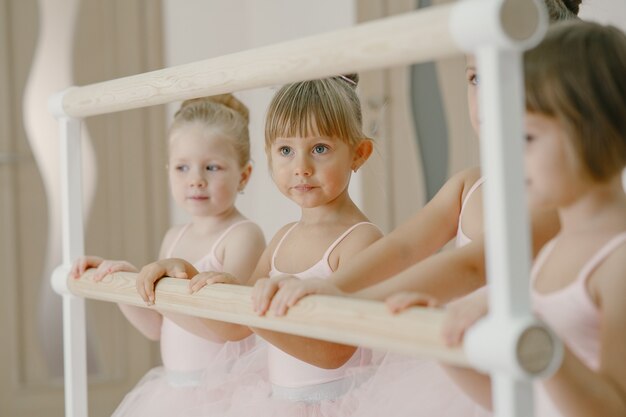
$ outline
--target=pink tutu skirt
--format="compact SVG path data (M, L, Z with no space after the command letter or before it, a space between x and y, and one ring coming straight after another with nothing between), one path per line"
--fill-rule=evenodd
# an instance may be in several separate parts
M375 354L373 365L353 369L345 379L292 391L273 386L268 380L266 369L258 368L253 372L238 370L230 375L221 392L222 400L215 398L216 391L209 395L201 405L194 408L188 408L183 416L188 417L356 417L487 417L492 415L476 404L454 385L439 365L433 361L388 354ZM246 366L248 371L255 368Z
M476 403L458 388L436 361L409 357L393 354L387 354L370 380L354 393L360 399L353 415L361 417L378 417L382 416L395 417L488 417L492 414Z
M218 354L214 356L207 367L196 371L177 371L169 370L161 366L150 370L125 397L111 417L160 417L183 416L191 410L196 410L201 406L212 405L218 407L223 407L233 390L234 382L240 380L241 375L249 376L264 372L266 353L265 344L258 344L252 345L249 340L245 343L239 342L226 342Z

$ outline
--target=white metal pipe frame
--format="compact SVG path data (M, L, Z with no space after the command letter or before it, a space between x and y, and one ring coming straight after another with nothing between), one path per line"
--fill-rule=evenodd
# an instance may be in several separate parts
M551 331L531 316L528 289L530 254L528 222L522 173L522 117L524 108L523 93L522 52L542 39L548 23L543 4L533 0L461 0L456 3L428 8L328 33L161 70L80 87L70 87L50 97L50 110L60 122L61 139L63 262L52 275L52 285L63 298L66 417L87 417L87 388L84 298L143 305L134 288L135 274L116 274L114 279L96 285L87 274L79 280L67 280L72 261L84 254L81 184L80 118L193 98L365 70L430 61L464 53L474 53L481 76L480 102L481 120L481 159L485 182L486 250L490 305L490 314L467 333L462 350L445 348L438 338L442 312L414 307L407 315L391 316L381 303L333 297L313 296L302 301L303 306L293 308L286 317L259 317L251 311L249 288L224 285L212 286L191 297L174 278L158 282L156 308L286 332L332 341L430 357L455 364L474 367L492 374L494 393L494 415L512 417L531 416L533 411L531 378L550 374L560 363L562 347Z

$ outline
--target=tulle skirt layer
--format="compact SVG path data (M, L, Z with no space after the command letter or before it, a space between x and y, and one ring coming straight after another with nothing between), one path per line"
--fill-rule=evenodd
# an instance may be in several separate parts
M201 405L187 409L185 417L327 417L486 417L490 415L458 389L436 362L388 354L377 354L371 366L354 369L342 380L294 391L272 386L263 367L244 367L233 372L222 386L222 390L218 396L214 390Z
M366 417L488 417L492 414L477 404L458 388L438 363L432 360L412 358L393 354L387 354L370 380L354 393L358 400L353 416Z
M166 417L187 415L190 411L210 405L217 408L224 407L231 397L237 383L244 377L248 377L266 372L266 346L263 342L250 347L251 343L227 343L221 351L213 357L209 365L203 369L191 372L169 370L161 366L150 370L125 397L111 417Z

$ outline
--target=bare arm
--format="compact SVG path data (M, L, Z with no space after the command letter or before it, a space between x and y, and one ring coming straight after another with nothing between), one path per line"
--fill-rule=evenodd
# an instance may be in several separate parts
M458 218L461 207L461 200L467 177L472 176L477 176L477 169L462 171L450 179L427 205L406 222L384 237L351 258L348 265L334 273L330 278L331 282L344 291L353 292L359 289L373 285L400 272L433 254L442 247L455 236L458 223Z
M440 253L412 266L399 274L376 285L366 288L355 293L355 297L383 300L397 292L406 291L413 291L423 293L433 297L443 304L453 299L464 295L484 285L485 281L484 260L484 249L483 240L477 240L461 248Z
M437 299L441 305L473 291L486 284L484 235L463 247L439 253L428 258L414 265L393 277L374 286L358 291L355 295L359 297L383 300L396 292L405 291L412 291L424 293ZM531 213L532 243L533 258L537 254L544 244L555 236L560 227L557 213L553 211L537 211Z

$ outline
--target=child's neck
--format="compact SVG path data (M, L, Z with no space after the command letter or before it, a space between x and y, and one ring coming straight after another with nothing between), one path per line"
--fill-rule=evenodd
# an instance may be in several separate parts
M211 233L217 229L222 229L224 225L241 216L237 209L233 206L226 211L216 215L208 216L194 216L191 221L191 229L195 232L200 234Z
M626 230L626 198L620 177L618 176L609 182L592 186L586 193L570 205L558 208L561 224L561 234L595 232L608 232Z
M302 208L300 223L305 224L317 225L327 223L337 224L347 220L355 220L364 219L365 217L345 191L341 196L330 202L321 206L309 208Z

